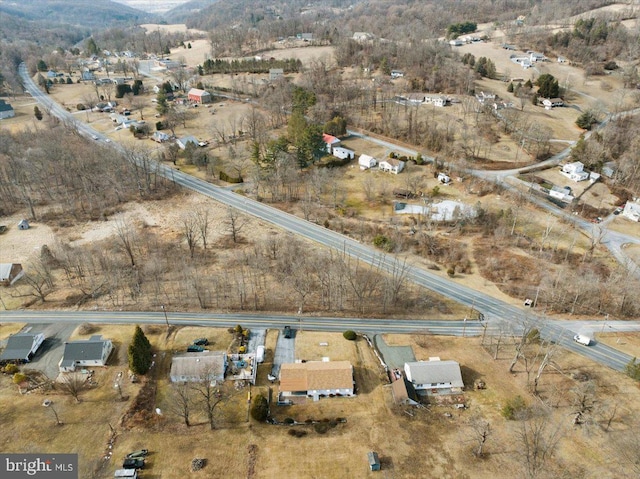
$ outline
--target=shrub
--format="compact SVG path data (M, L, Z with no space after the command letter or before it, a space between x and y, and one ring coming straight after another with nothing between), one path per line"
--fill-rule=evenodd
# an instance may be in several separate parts
M596 116L593 112L587 110L578 117L576 121L576 125L580 128L587 130L590 130L594 125L598 123Z
M155 124L156 130L159 131L163 129L164 129L164 125L162 121L157 121Z
M300 438L305 436L307 435L307 431L298 429L289 429L288 432L288 434L294 437Z
M625 371L627 375L633 379L640 381L640 362L634 357L626 366Z
M322 434L326 433L329 429L330 428L329 423L325 422L319 422L315 424L314 425L314 429L317 433Z
M288 417L283 420L284 424L291 425L295 423L295 420L292 418Z
M241 177L232 177L228 175L228 174L221 170L219 174L219 177L221 181L225 181L225 182L237 184L238 183L243 183L243 178Z
M78 111L82 111L86 109L85 105L80 103L76 105L76 107Z
M93 334L97 329L95 325L88 323L82 323L78 329L78 333L82 335L86 335Z
M379 234L374 237L373 241L373 245L385 251L389 252L393 249L394 245L392 240L382 234Z
M455 267L451 267L447 269L447 273L450 278L453 278L455 275Z
M501 411L502 416L508 420L512 420L516 419L519 413L523 411L526 407L525 400L519 395L515 397L508 400L503 407Z
M254 396L250 412L252 418L259 422L263 422L267 419L269 411L268 402L266 398L261 394L257 394L259 395Z
M19 370L18 366L14 364L8 364L3 368L3 372L6 374L12 375L16 374Z
M357 338L357 333L352 330L348 330L343 333L343 337L348 340L353 341Z
M27 376L24 374L18 372L13 375L13 382L16 384L20 384L27 380Z
M116 85L116 90L115 97L118 98L123 98L125 94L133 92L132 91L132 89L130 85L126 84L119 84L121 85Z

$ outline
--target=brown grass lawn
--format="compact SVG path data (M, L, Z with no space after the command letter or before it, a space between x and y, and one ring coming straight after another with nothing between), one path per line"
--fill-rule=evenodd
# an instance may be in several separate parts
M25 325L24 323L0 323L0 339L5 339L14 334L20 332Z
M634 332L616 332L614 327L606 327L604 333L596 333L595 336L598 342L602 342L634 357L640 358L640 333Z
M319 434L311 425L277 426L247 421L247 389L226 385L230 398L218 412L217 430L210 430L202 414L194 414L192 427L186 428L170 410L168 375L170 351L181 348L195 337L206 336L216 347L224 347L230 336L225 330L202 328L179 328L167 338L163 327L150 328L147 335L159 349L154 374L158 377L156 403L163 413L147 423L123 429L120 418L141 386L123 381L123 393L130 397L128 402L119 401L113 383L116 373L127 368L122 358L96 373L97 387L81 394L82 401L76 405L71 397L56 393L19 395L7 376L0 377L0 406L4 433L0 438L2 452L79 452L81 478L110 478L122 457L132 450L147 448L151 451L143 477L169 479L190 477L311 478L373 477L367 468L366 453L371 450L378 451L385 471L395 477L418 477L428 469L431 477L464 478L504 478L521 477L515 433L519 423L504 421L499 412L506 399L520 394L532 405L538 401L526 392L524 367L519 363L513 376L506 373L511 357L511 348L505 348L496 362L481 346L479 338L395 335L384 338L391 345L412 345L418 360L434 356L460 361L466 385L481 377L488 384L485 391L465 391L466 411L457 411L447 405L418 410L393 406L391 393L378 362L364 340L345 341L339 333L300 332L296 340L297 356L314 360L326 355L335 360L348 359L354 364L358 396L354 398L329 398L290 407L272 406L272 414L279 420L290 417L298 421L344 418L348 421ZM598 383L597 393L602 406L616 399L619 408L611 430L620 432L638 423L638 387L631 380L562 350L554 358L566 376L549 369L541 380L541 395L559 405L553 412L554 420L562 424L563 436L555 453L565 477L618 477L623 464L607 444L608 436L599 426L573 427L570 422L571 389L576 383L567 375L576 372L586 373ZM472 442L468 419L477 414L489 421L493 431L486 445L487 459L479 461L471 455ZM277 384L269 384L263 376L269 368L277 331L268 333L266 362L260 366L258 384L251 393L277 394ZM107 450L110 423L118 431L111 459L98 469ZM98 328L101 333L126 340L132 329L128 327ZM40 405L45 397L53 400L64 426L55 426L52 413ZM209 461L203 473L190 473L190 460L198 456ZM291 429L306 430L306 437L296 438L286 433ZM624 340L637 343L637 338Z

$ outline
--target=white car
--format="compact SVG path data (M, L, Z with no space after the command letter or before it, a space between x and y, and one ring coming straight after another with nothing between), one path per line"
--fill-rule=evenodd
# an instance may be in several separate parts
M585 346L589 346L591 343L591 339L587 336L579 334L578 334L574 336L574 341Z

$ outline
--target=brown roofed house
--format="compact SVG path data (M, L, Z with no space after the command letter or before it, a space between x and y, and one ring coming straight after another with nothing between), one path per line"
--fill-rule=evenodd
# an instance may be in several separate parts
M305 396L310 397L317 401L320 397L332 395L347 396L354 396L353 366L347 361L311 361L303 363L283 364L280 371L280 391L283 396Z

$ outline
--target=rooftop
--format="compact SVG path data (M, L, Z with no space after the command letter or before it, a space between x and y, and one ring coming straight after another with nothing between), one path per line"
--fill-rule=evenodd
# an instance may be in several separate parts
M349 389L353 388L353 368L349 361L310 361L304 363L282 364L280 372L280 389L284 391L301 391L331 389Z

